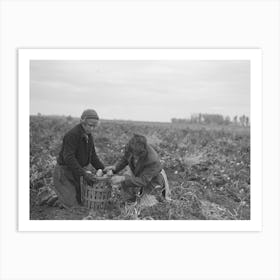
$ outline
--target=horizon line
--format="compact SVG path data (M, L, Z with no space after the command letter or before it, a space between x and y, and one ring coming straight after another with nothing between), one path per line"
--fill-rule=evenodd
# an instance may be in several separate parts
M176 117L172 117L169 121L159 121L141 120L123 119L109 119L101 118L98 120L103 121L111 121L130 122L137 122L156 123L165 123L172 124L172 119L179 120L190 120L192 115L206 114L213 115L220 115L224 117L227 117L227 115L220 114L200 113L193 113L189 118L185 117L186 118L179 117L181 118ZM66 118L70 117L74 119L80 119L80 117L69 115L50 114L44 114L38 113L36 114L29 114L30 117L36 117L40 116L47 117L62 117ZM241 115L235 115L238 117L244 116L250 118L251 117L244 114ZM229 116L232 121L233 119L234 118Z

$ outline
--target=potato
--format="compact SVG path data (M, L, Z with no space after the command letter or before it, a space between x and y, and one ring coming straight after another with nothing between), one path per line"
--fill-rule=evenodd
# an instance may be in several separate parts
M104 174L103 173L102 169L98 169L96 173L97 178L98 177L100 177Z

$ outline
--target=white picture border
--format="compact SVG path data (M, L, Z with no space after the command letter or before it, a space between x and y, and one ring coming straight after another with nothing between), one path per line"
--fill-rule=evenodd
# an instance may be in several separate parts
M18 181L18 198L19 202L18 209L18 230L21 231L262 231L262 225L262 114L262 53L261 49L194 49L174 48L170 49L158 48L131 48L127 49L119 48L104 48L100 49L18 49L18 97L19 101L18 120L18 133L19 137L18 142L18 150L19 154L18 167L19 174ZM29 125L30 81L29 77L30 65L30 60L250 60L251 70L251 100L250 104L251 134L251 220L215 220L151 221L87 220L81 220L77 221L69 220L29 220Z

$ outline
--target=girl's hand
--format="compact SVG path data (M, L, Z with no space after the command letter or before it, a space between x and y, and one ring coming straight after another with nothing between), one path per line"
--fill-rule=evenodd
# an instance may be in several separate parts
M115 185L119 184L124 181L125 181L125 176L122 176L116 175L112 177L111 180L112 184Z

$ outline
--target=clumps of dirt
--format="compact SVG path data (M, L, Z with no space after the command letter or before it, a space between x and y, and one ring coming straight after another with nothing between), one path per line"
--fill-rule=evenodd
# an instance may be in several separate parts
M173 200L175 201L165 202L159 203L151 207L142 210L139 216L139 219L143 219L164 220L204 220L206 219L201 210L199 202L197 201L188 202L179 200Z

